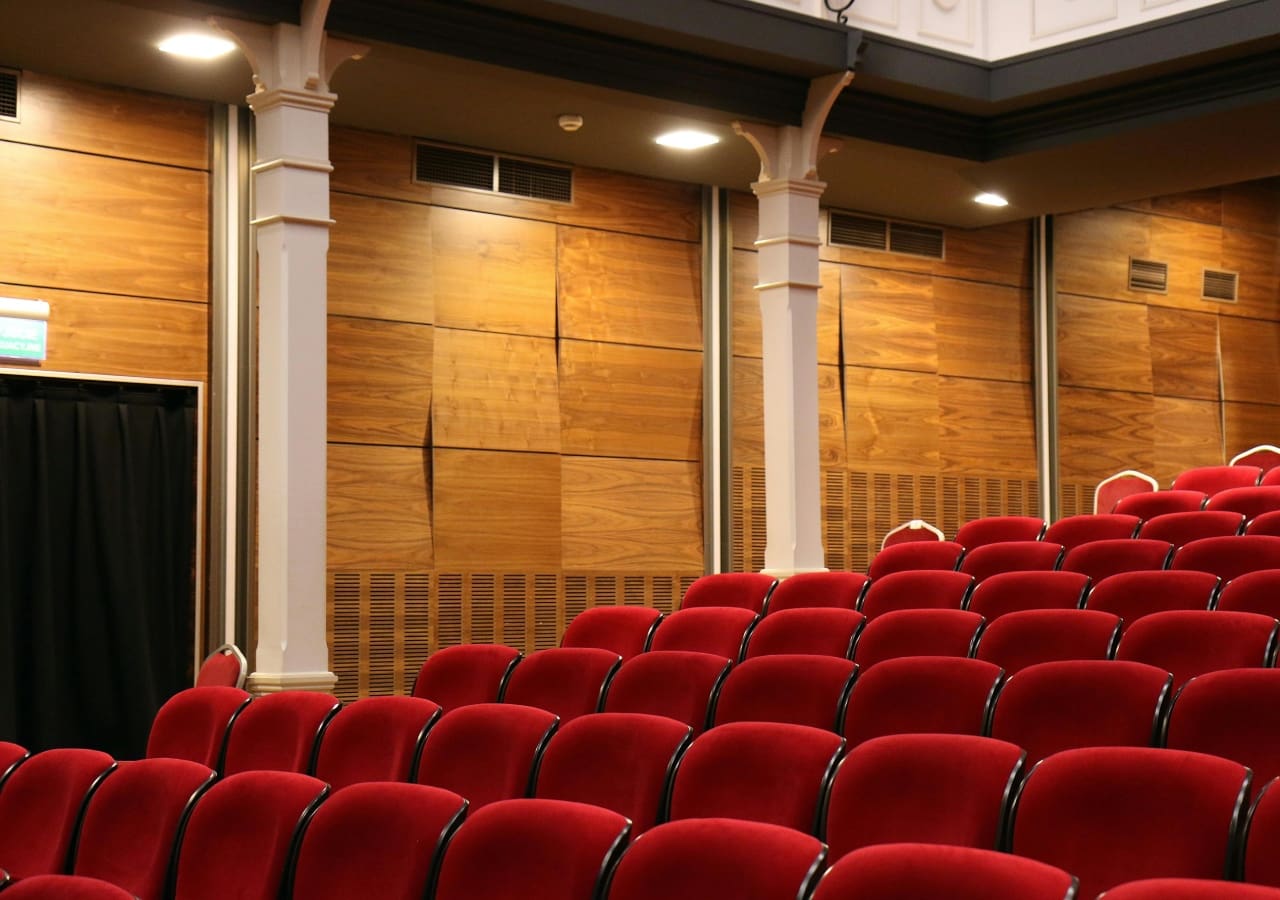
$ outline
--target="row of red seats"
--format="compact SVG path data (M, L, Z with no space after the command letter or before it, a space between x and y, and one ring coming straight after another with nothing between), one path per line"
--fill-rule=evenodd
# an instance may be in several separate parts
M1179 473L1171 482L1171 491L1200 494L1207 497L1238 488L1259 485L1269 486L1280 485L1280 448L1270 445L1260 445L1235 456L1228 465L1194 467ZM1094 510L1099 512L1116 511L1119 502L1134 494L1157 494L1162 492L1156 479L1138 470L1126 469L1102 480L1094 490Z

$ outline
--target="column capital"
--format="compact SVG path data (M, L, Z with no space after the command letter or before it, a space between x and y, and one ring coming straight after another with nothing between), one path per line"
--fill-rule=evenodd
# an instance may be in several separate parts
M836 151L841 143L837 140L823 137L822 131L830 111L839 93L853 80L853 72L848 70L830 74L811 80L801 126L778 126L752 122L733 122L733 129L753 146L762 163L757 184L780 180L803 181L817 181L817 168L820 157Z

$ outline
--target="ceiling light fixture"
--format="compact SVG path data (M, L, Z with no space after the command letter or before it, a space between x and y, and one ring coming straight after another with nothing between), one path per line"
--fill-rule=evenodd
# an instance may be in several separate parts
M226 55L236 48L231 40L211 35L194 33L183 33L167 37L156 46L163 52L186 59L211 60Z
M700 149L718 143L720 138L707 132L689 129L683 129L666 133L655 138L655 142L663 146L677 149L688 150Z
M1009 201L1001 195L993 192L983 192L972 198L977 204L993 207L1004 207L1009 205Z

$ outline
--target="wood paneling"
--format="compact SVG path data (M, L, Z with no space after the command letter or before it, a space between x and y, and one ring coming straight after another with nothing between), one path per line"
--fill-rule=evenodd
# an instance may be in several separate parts
M330 444L328 448L328 565L332 568L378 567L400 569L429 567L433 564L431 506L428 494L427 460L423 449L411 448Z
M1059 391L1059 450L1060 474L1064 481L1078 479L1094 483L1120 470L1134 468L1149 472L1155 465L1153 443L1154 408L1152 396L1145 394L1063 387Z
M434 391L431 420L433 446L476 449L556 452L560 451L560 415L558 398L555 342L551 339L436 328L434 338Z
M1149 219L1149 258L1169 263L1168 294L1148 294L1145 301L1152 305L1171 306L1185 309L1202 310L1214 308L1218 305L1202 299L1203 289L1203 273L1205 269L1221 269L1223 256L1223 230L1218 226L1152 215Z
M1127 391L1150 392L1152 388L1151 355L1147 307L1140 305L1061 294L1057 299L1058 375L1060 383L1065 386L1098 388Z
M589 458L565 456L562 461L564 570L600 569L624 572L701 567L703 556L700 465L690 462Z
M933 279L926 275L898 272L861 266L841 265L842 285L844 360L847 365L908 370L923 372L936 372L938 367L938 320L934 302Z
M206 302L208 287L208 177L206 173L17 144L0 141L0 172L21 173L21 178L8 178L0 195L0 245L8 248L0 261L0 280L47 287Z
M413 142L409 137L342 127L330 127L329 152L334 169L330 177L330 190L370 196L401 199L421 203L430 202L429 194L411 180L414 167Z
M1153 436L1155 468L1148 472L1163 484L1169 484L1178 473L1192 467L1223 464L1227 461L1222 452L1221 414L1218 402L1158 396L1153 399L1154 425Z
M849 366L845 370L845 397L848 464L852 467L876 468L907 472L935 471L940 464L940 416L937 377L925 374Z
M734 357L732 441L733 464L737 466L764 465L764 450L763 372L760 360L743 357ZM819 444L820 464L823 468L844 465L847 457L844 416L839 366L818 365L819 415Z
M1128 271L1130 257L1149 258L1147 217L1134 212L1114 209L1103 209L1078 212L1056 217L1054 224L1055 274L1057 290L1061 293L1129 300L1145 303L1150 295L1128 290Z
M433 483L436 566L441 570L452 569L556 571L561 566L561 458L553 454L521 453L469 450L436 449L433 454L434 477Z
M1217 401L1219 393L1217 358L1218 318L1209 314L1151 307L1148 311L1152 385L1154 393L1158 395Z
M739 191L729 193L729 210L730 238L734 248L754 250L759 230L758 218L759 214L758 199L752 194Z
M845 465L847 461L845 414L841 378L841 370L838 366L818 365L819 397L819 444L820 464L823 468Z
M1030 381L1032 348L1031 335L1031 306L1028 292L1018 288L939 278L933 283L934 305L937 315L938 370L940 375L1022 382Z
M1236 304L1213 304L1221 315L1243 316L1273 320L1280 319L1280 237L1270 234L1228 229L1223 232L1222 270L1238 273Z
M1224 398L1230 401L1280 404L1280 323L1222 316L1219 320L1221 339Z
M328 317L328 437L330 441L397 445L420 447L428 443L432 385L432 330L431 326L335 316Z
M1035 478L1037 471L1032 391L1029 384L962 378L943 377L938 379L938 403L941 425L940 455L942 471L951 474L976 474L1001 473L1006 477Z
M1222 187L1223 223L1227 228L1265 233L1273 236L1280 235L1280 178L1273 178Z
M701 239L701 188L693 184L636 177L592 168L577 168L574 173L574 199L571 205L557 207L557 221L582 227L695 242Z
M759 296L754 287L758 279L758 255L754 252L735 250L733 254L732 289L733 351L735 355L761 358L761 316ZM819 364L838 364L840 351L840 327L841 270L845 267L823 262L820 266L820 283L817 316L817 352Z
M421 205L334 193L330 199L331 214L335 221L331 229L328 257L328 311L333 314L423 323L433 322L431 248L430 225L433 212Z
M1223 191L1219 188L1210 188L1119 204L1121 207L1168 217L1178 218L1215 225L1221 225L1223 220Z
M0 120L0 139L120 158L205 170L209 168L208 126L210 109L207 103L70 81L36 72L22 72L20 122Z
M431 212L431 242L436 324L445 327L552 337L556 330L556 228L552 224L436 207Z
M1249 448L1262 444L1280 445L1280 411L1273 405L1264 404L1227 402L1223 404L1225 423L1225 455L1227 459Z
M698 352L567 340L560 343L559 364L560 379L561 449L565 454L693 461L701 458L702 434L702 354Z
M561 337L684 349L701 349L701 297L700 249L699 245L572 228L559 229L560 327Z

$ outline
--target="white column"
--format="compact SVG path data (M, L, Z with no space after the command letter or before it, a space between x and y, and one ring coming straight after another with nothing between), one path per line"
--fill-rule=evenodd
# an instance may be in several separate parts
M817 305L819 285L819 200L827 185L817 179L818 156L837 150L839 143L821 137L824 122L839 92L852 80L852 72L839 72L812 81L801 127L735 123L734 129L751 143L762 161L759 180L751 185L759 203L758 285L762 316L766 501L765 572L783 577L800 572L825 570L821 520L817 345Z
M328 91L328 79L336 65L351 57L359 58L367 48L327 38L322 28L329 0L304 0L301 25L215 21L235 38L252 63L257 90L247 99L257 121L253 216L258 264L258 593L256 669L249 678L249 690L259 694L287 689L332 690L337 679L329 669L326 635L326 293L329 203L328 117L337 96Z

